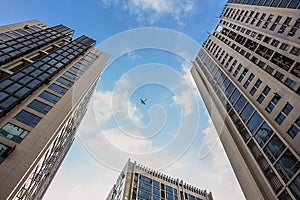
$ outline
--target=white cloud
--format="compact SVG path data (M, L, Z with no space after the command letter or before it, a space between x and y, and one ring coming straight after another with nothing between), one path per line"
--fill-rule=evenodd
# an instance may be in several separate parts
M117 83L121 89L120 88L116 94L114 91L97 91L92 99L93 109L100 124L104 124L111 120L118 113L123 113L122 117L124 117L123 121L127 121L130 120L135 124L139 124L142 117L141 113L135 105L130 101L129 100L130 98L128 93L128 89L130 85L131 84L129 80L131 78L127 77L129 78L123 78Z
M152 142L147 138L142 136L140 133L136 132L131 132L130 135L126 134L118 127L116 128L109 129L101 132L103 133L103 134L108 140L111 144L120 149L129 153L139 153L143 152L144 153L146 152L153 151L153 147L151 146Z
M121 6L123 9L128 11L136 17L138 22L149 22L151 25L159 21L163 15L168 15L172 17L179 25L184 25L184 19L186 15L191 13L196 3L196 0L111 0L113 1L106 0L102 0L106 6Z

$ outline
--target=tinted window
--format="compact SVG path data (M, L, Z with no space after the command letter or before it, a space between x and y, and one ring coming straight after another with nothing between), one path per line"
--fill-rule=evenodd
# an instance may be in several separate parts
M67 91L68 90L54 83L52 84L48 87L48 88L58 93L63 95L63 93L64 95Z
M247 101L244 96L240 96L240 97L237 102L234 106L234 107L238 114L240 112L246 103Z
M45 91L43 92L38 96L54 104L58 102L59 100L61 98L47 91Z
M57 83L58 82L68 87L71 87L73 84L74 83L64 78L60 77L57 79Z
M23 123L28 125L32 127L34 127L38 124L41 119L41 118L35 115L24 110L22 110L22 111L18 113L15 117L16 120Z
M36 100L34 100L27 106L43 114L47 114L52 107L46 104Z
M273 162L278 158L285 148L285 146L281 140L280 140L278 136L274 135L270 141L269 142L264 149L264 150L266 154L270 160L272 162Z
M18 143L19 143L26 137L29 132L28 131L21 128L12 124L9 123L2 127L0 131L0 135L4 136L5 137Z
M254 134L260 125L263 121L262 117L256 112L255 112L247 124L247 126L252 134Z
M296 157L289 151L291 150L287 150L275 165L275 167L278 172L285 182L286 182L299 170L300 166L300 164Z

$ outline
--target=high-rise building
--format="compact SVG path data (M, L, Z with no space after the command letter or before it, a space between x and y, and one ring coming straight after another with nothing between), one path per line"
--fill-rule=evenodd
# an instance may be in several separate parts
M86 36L81 36L76 39L72 40L73 30L63 25L50 27L36 20L32 20L0 27L0 200L11 199L17 200L24 199L41 199L73 142L76 130L86 111L89 100L102 71L108 60L109 56L94 47L96 41Z
M293 200L300 199L300 164L299 160L300 150L300 61L299 57L300 53L300 0L229 0L224 7L218 24L214 31L203 44L194 62L191 72L216 128L222 143L246 198L250 200L269 199Z
M173 178L151 169L128 160L128 161L119 176L116 182L112 188L106 200L160 200L213 200L212 193L208 193L195 187L185 183L181 180Z

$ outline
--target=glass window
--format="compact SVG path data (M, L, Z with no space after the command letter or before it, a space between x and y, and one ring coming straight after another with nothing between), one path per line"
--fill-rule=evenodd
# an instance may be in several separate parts
M289 188L292 193L296 198L296 199L300 199L300 176L299 174L289 186Z
M17 83L13 83L12 85L5 90L6 92L13 93L17 90L22 87L21 85Z
M62 77L60 77L57 79L57 83L58 82L68 87L71 87L73 84L73 82L66 79Z
M292 54L296 56L299 56L300 54L300 48L295 47L294 46L290 52Z
M27 86L31 88L35 88L41 81L40 81L36 79L32 80L31 82L26 85Z
M273 133L273 131L265 121L260 128L258 130L255 136L256 141L258 142L261 147L265 144L272 135Z
M10 147L2 143L0 143L0 165L10 153L12 149L12 147Z
M140 182L139 184L139 188L144 190L150 192L152 191L152 187L149 185L143 182Z
M290 128L288 131L288 134L293 138L299 133L300 125L300 117L298 117L296 121L294 123Z
M160 189L155 187L153 189L153 194L158 195L160 195Z
M8 94L2 91L0 91L0 101L1 101L7 97L8 95Z
M265 109L268 113L271 113L277 103L279 102L280 98L278 95L275 95L271 101Z
M285 120L286 116L290 113L293 108L293 106L288 103L287 103L281 112L280 114L279 112L279 114L275 120L280 126L284 120Z
M14 94L15 96L19 97L23 96L29 92L31 90L29 88L25 87L22 88Z
M293 80L289 78L288 78L284 81L284 85L288 86L289 88L293 89L296 85L297 84L296 81Z
M13 82L12 80L8 79L5 80L0 83L0 88L5 88L6 87Z
M76 80L77 76L76 75L69 72L65 72L64 75L65 76L69 78L69 79Z
M241 93L240 92L238 89L235 89L235 90L232 95L231 95L229 99L232 105L234 105L234 104L239 97Z
M14 118L15 119L18 121L28 125L32 127L34 127L38 124L41 119L41 118L35 115L24 110L23 110L17 114Z
M22 84L26 84L33 79L32 77L27 75L27 76L24 77L18 81L18 82Z
M289 151L291 150L287 150L282 156L279 160L275 165L275 167L278 172L284 181L285 182L286 182L295 175L295 173L299 170L300 166L300 163L298 159Z
M166 187L166 191L170 193L173 193L173 188L167 185Z
M262 117L256 112L255 112L247 124L247 126L251 133L254 134L263 121Z
M145 176L141 175L140 178L142 181L150 184L153 183L151 181L153 180Z
M1 102L0 106L3 108L7 108L16 102L17 102L17 98L16 98L12 96L9 97L5 100L2 102Z
M142 190L139 190L138 192L138 196L142 199L150 200L151 198L151 194L147 193Z
M245 97L241 95L240 97L234 106L235 109L237 113L239 113L247 102L246 98Z
M47 91L43 91L39 96L40 97L54 104L56 104L59 100L61 98Z
M160 186L159 182L154 180L153 181L153 186L159 188Z
M47 114L50 110L52 107L46 104L36 100L33 100L28 106L29 108L33 108L32 109L37 111L43 114Z
M54 83L52 84L48 87L48 88L60 94L64 95L67 91L67 89L60 86Z
M18 143L19 143L27 136L29 132L28 131L21 128L17 126L10 123L8 123L0 129L0 135L4 136L5 137Z
M235 87L231 82L230 84L226 90L225 93L228 98L232 92L235 88Z
M274 163L275 161L281 154L285 148L286 147L283 143L279 138L277 135L274 135L270 141L268 143L264 149L264 151L268 157L271 162Z
M248 102L244 109L240 115L241 119L245 122L248 121L249 117L251 116L254 111L254 110L253 106L249 103Z

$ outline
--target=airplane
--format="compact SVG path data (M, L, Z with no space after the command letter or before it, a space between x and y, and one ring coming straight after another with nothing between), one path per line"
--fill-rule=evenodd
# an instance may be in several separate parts
M142 100L144 99L140 99L141 103L142 104L146 105L146 103L144 103L148 100L146 99Z

